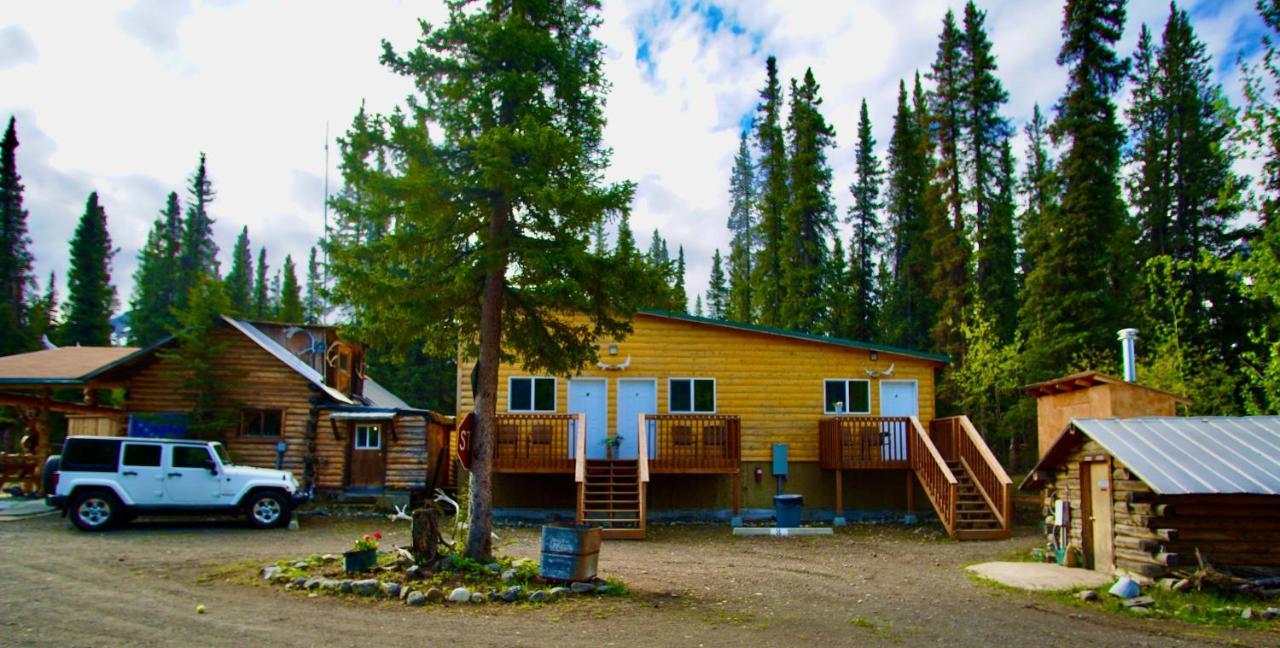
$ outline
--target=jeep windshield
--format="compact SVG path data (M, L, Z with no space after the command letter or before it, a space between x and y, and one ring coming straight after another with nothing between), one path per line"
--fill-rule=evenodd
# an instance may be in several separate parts
M218 442L211 442L210 446L218 457L222 465L226 466L230 465L234 464L229 460L229 456L226 450L222 444Z

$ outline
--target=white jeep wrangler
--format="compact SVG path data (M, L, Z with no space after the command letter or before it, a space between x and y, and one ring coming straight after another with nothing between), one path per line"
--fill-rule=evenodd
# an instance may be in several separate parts
M48 504L62 510L81 531L100 531L143 514L244 514L252 525L263 529L288 524L294 508L306 500L291 472L230 464L224 447L219 442L167 439L71 436L65 440L62 454L50 457L45 466L44 483Z

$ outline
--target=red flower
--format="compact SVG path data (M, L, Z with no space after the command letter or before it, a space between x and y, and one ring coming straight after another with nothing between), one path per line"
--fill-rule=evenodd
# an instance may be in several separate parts
M382 539L382 536L380 532L376 532L373 534L374 538L375 538L379 540Z
M368 541L371 540L371 536L367 535L364 535L362 539Z

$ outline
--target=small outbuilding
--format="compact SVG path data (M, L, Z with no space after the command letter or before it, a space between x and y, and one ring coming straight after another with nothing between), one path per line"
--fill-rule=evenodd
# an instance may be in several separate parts
M1037 409L1039 457L1043 456L1070 420L1074 418L1097 418L1149 416L1176 416L1178 405L1190 405L1189 399L1172 393L1137 383L1133 380L1124 380L1094 371L1086 371L1023 387L1027 394L1036 399Z
M1196 566L1198 550L1214 567L1271 572L1280 570L1280 416L1228 417L1183 417L1162 416L1133 418L1082 418L1070 420L1020 487L1024 490L1043 490L1047 539L1058 550L1080 549L1086 567L1102 571L1120 571L1153 578L1165 575L1172 566Z

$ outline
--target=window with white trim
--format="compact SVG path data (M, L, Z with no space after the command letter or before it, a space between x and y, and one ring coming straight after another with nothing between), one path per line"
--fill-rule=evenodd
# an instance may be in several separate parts
M692 378L674 378L669 380L669 412L676 413L716 413L716 383L714 379Z
M838 379L824 381L824 413L829 414L870 414L870 396L869 381L864 379Z
M381 433L379 425L370 425L364 424L355 426L354 435L354 449L359 450L377 450L381 449Z
M551 377L512 377L509 382L508 405L508 412L556 412L556 379Z

